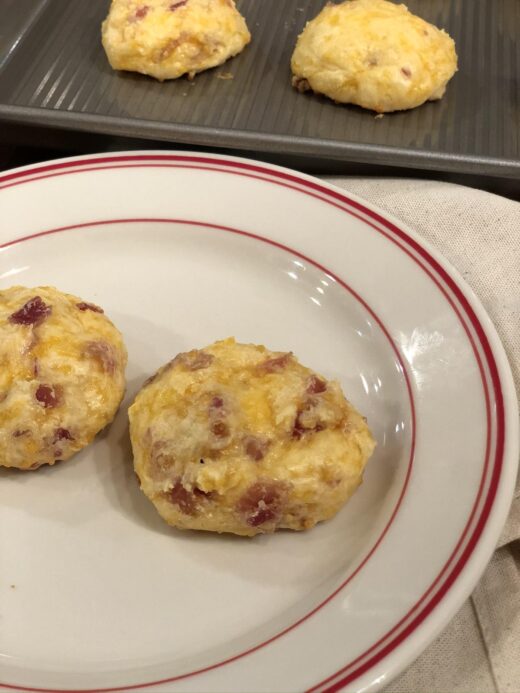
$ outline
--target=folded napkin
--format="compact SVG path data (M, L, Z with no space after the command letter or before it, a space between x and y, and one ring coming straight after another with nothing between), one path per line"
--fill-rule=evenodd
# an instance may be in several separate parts
M510 361L517 390L520 394L520 204L483 191L441 182L407 179L332 178L326 180L375 204L409 225L451 262L478 296L495 325ZM385 693L520 693L520 478L509 517L493 557L474 592L445 630L402 676L384 689Z

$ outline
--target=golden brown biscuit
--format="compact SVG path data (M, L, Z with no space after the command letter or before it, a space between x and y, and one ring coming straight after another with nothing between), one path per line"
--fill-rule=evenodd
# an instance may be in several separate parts
M303 530L335 515L361 482L364 467L374 448L374 442L365 421L345 399L337 382L329 382L298 363L292 354L271 352L262 346L236 343L232 338L201 349L181 354L159 371L140 391L129 411L135 470L144 492L167 522L175 527L233 533L250 536L283 528Z
M447 84L457 69L457 57L454 43L448 34L409 12L405 6L382 0L347 0L337 5L328 3L317 17L308 23L299 38L292 57L293 85L301 91L309 89L323 94L340 103L352 103L381 113L413 108L429 100L441 99Z
M102 26L102 42L112 68L119 70L135 71L152 76L159 80L174 79L186 74L192 77L197 73L221 64L241 52L251 39L245 21L236 8L233 0L112 0L109 14Z
M124 393L127 355L121 335L99 307L51 287L26 288L17 286L0 291L0 466L30 469L67 459L91 442L97 433L113 420Z

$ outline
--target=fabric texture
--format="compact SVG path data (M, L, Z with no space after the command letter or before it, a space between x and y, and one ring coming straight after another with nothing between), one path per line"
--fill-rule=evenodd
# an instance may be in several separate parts
M332 177L325 180L378 206L415 230L456 268L478 297L494 323L508 356L518 394L520 390L520 204L486 192L449 183L411 179L344 178ZM472 595L445 630L405 672L384 689L384 693L520 693L520 479L518 479L511 511L492 559Z

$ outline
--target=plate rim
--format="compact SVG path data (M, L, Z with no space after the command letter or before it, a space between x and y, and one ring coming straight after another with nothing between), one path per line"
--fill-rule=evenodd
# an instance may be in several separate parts
M312 195L325 202L322 194L367 215L386 228L391 228L405 242L410 244L418 254L431 263L465 306L466 314L476 331L486 357L495 393L495 402L500 410L500 393L504 395L503 406L504 441L510 449L501 451L500 460L503 467L499 470L492 498L485 519L466 560L445 590L440 589L440 597L411 632L426 619L432 610L439 616L438 604L449 604L448 594L455 603L440 620L439 630L445 625L479 578L494 547L494 543L506 518L514 488L504 488L504 469L511 457L509 477L516 475L515 452L518 448L518 426L517 405L511 371L504 351L492 322L473 291L459 274L440 253L405 224L357 196L309 176L281 167L236 157L182 152L137 151L72 157L19 168L0 176L0 190L17 185L68 173L89 171L89 164L115 164L96 168L114 168L116 163L169 161L169 168L173 161L189 163L215 164L232 169L247 169L261 175L254 175L265 181L264 175L286 180L319 193ZM391 652L398 656L401 642L397 642L389 651L356 675L342 676L343 668L308 690L315 691L327 685L326 691L337 691L375 666L378 662L386 659ZM88 689L98 691L131 690L187 678L188 674L159 681L121 687ZM427 643L436 637L430 626L428 638L413 649L408 661L416 657ZM18 690L52 691L57 689L25 687L7 684L0 684ZM402 659L394 668L396 673L406 666ZM478 557L477 566L468 565L469 559ZM361 217L362 221L369 224L385 235L382 230ZM464 322L459 316L472 344L472 340ZM297 250L285 247L289 251L298 254ZM466 584L458 578L466 576ZM130 167L143 167L133 163Z

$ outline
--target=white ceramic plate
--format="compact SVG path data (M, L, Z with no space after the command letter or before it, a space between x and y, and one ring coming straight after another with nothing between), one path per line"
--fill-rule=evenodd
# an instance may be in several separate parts
M414 659L448 621L475 584L494 547L510 503L518 458L517 410L511 375L498 337L479 303L454 271L415 234L373 208L311 178L282 169L237 159L183 154L135 153L73 159L17 170L0 177L0 286L50 284L102 305L125 335L129 353L127 397L113 425L71 462L31 473L1 472L0 680L6 687L39 690L147 690L217 692L376 690ZM302 362L342 382L346 394L367 417L379 444L360 491L336 518L306 533L283 532L250 540L168 529L139 490L132 471L125 410L146 376L176 353L228 336L295 352Z

